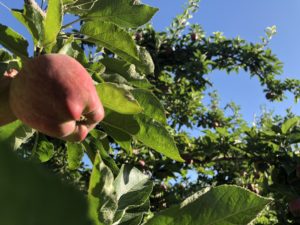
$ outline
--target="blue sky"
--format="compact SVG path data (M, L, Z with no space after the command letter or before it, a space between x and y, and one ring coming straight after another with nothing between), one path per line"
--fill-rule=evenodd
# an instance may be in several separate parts
M276 25L278 33L272 40L269 46L278 57L284 64L284 72L281 78L300 78L300 44L298 40L300 35L300 1L297 1L269 0L201 0L199 12L194 15L190 23L200 23L208 35L216 31L222 31L226 37L234 37L238 36L251 42L259 42L261 36L264 36L264 29L269 26ZM241 112L249 123L253 120L254 114L259 114L261 105L266 105L268 109L272 109L279 114L284 114L286 108L291 107L295 113L300 112L300 105L293 102L293 98L290 97L282 103L268 103L265 99L264 94L256 78L250 79L249 75L241 71L239 74L232 74L229 76L222 72L216 71L210 75L210 79L214 82L215 88L219 91L221 98L221 104L225 104L230 101L236 102L242 108ZM142 2L159 8L160 10L155 16L152 23L157 30L164 30L170 23L175 16L183 11L183 7L187 2L187 0L142 0ZM16 30L27 38L29 38L27 31L14 19L4 7L0 6L0 23L11 26ZM7 0L2 0L2 2L10 7L20 8L24 4L22 0L15 1Z

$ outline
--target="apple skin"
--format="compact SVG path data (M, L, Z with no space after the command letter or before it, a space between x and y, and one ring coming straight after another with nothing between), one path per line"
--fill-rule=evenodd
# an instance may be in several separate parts
M12 69L13 70L6 71L2 77L0 79L0 126L3 126L16 120L17 119L15 115L13 113L10 107L9 100L9 90L11 81L16 74L18 73L16 70Z
M82 65L70 56L59 54L47 54L28 60L17 77L11 81L10 96L10 103L13 113L25 124L49 136L72 142L78 142L84 140L90 130L92 130L104 117L104 110L91 77Z
M289 211L294 215L292 216L299 217L300 215L300 198L297 198L289 202Z

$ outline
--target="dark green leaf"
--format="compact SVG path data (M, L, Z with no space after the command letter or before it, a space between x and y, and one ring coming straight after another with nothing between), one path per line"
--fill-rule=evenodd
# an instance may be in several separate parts
M102 124L102 126L107 134L113 138L116 142L116 143L120 145L120 147L124 149L127 153L131 155L132 153L132 147L131 145L132 141L132 137L127 133L126 133L119 129L115 128L111 126L107 126L104 124Z
M23 59L26 59L28 56L27 50L28 46L28 42L19 34L10 28L4 25L0 24L0 44L4 46L6 49L10 51L17 56L18 56Z
M23 161L19 159L1 145L0 154L0 224L19 225L54 225L64 225L68 224L77 225L92 225L88 215L88 206L85 198L76 190L72 187L61 184L61 180L43 170L35 164Z

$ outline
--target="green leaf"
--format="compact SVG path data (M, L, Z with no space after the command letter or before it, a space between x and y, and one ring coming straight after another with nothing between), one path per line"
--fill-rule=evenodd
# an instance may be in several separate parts
M100 138L98 137L103 135L103 132L95 129L92 132L91 130L91 134L93 138L90 143L90 147L95 151L93 152L99 152L102 159L106 166L108 166L116 177L119 172L119 167L117 166L115 160L108 154L112 151L108 140L107 137L102 137Z
M9 69L9 66L10 62L14 60L12 56L12 55L9 54L6 50L2 49L0 49L0 77L4 75L3 74Z
M109 109L113 110L122 114L135 114L139 113L143 110L130 92L120 86L116 84L110 83L101 83L96 86L96 88L99 96L104 106Z
M62 10L62 1L60 0L52 0L48 2L48 5L47 12L44 24L44 30L43 45L47 52L50 53L52 49L56 42L57 36L61 30L63 13Z
M40 163L43 163L48 161L53 157L54 153L54 145L43 137L42 139L41 137L39 141L38 139L38 143L36 147L32 152L33 152L32 156L34 161L36 161ZM38 138L39 134L36 138Z
M44 19L40 12L35 9L35 8L28 4L24 4L24 9L23 11L13 10L12 11L13 16L19 20L28 30L33 38L34 42L35 45L40 46L42 39L44 31L43 23Z
M117 129L130 135L147 146L159 152L172 159L182 162L184 161L180 156L178 150L174 141L172 137L163 125L146 116L142 114L138 114L133 116L125 115L120 114L112 111L106 111L106 115L102 123L104 126L108 126Z
M34 130L20 122L19 120L18 120L14 122L0 127L0 142L1 150L3 149L12 150L16 150L31 137L33 136L34 132Z
M60 179L48 173L34 163L21 160L14 155L13 152L6 150L1 144L0 155L0 214L0 224L19 225L64 225L68 224L77 225L92 225L88 215L88 206L86 200L81 193L70 186L63 185Z
M140 4L133 4L133 0L102 0L96 2L89 11L82 10L81 13L83 19L90 19L94 20L110 22L122 27L129 28L136 28L143 25L149 21L158 10L157 8L153 8L149 6Z
M130 220L140 220L143 216L143 214L147 213L149 209L149 198L153 188L153 185L148 176L145 175L137 169L129 165L123 165L120 170L120 172L114 182L114 185L118 202L118 208L115 215L114 222L120 224L124 223Z
M153 87L153 85L144 77L139 74L136 70L136 66L120 59L112 58L105 58L101 60L101 63L105 65L107 74L108 73L117 73L123 76L128 82L137 87L147 89Z
M167 119L166 121L165 111L162 105L157 97L150 91L143 89L135 89L131 91L134 97L144 109L143 113L147 116L163 124L166 124Z
M91 175L89 184L88 197L90 205L90 214L94 221L96 225L101 225L112 224L113 219L115 212L117 208L117 202L114 188L113 184L114 178L112 173L108 167L101 161L99 154L97 154L95 158L92 174Z
M116 142L116 143L120 145L120 147L124 149L130 156L132 153L132 147L131 145L132 141L132 137L128 134L118 129L111 126L107 126L103 124L102 125L102 126L107 134L113 138Z
M248 224L257 217L260 212L265 208L265 206L271 202L271 200L259 196L245 189L235 186L224 185L213 188L205 193L199 192L193 195L177 206L172 207L157 214L144 225L195 225L193 224L202 225L229 225L233 224L244 225Z
M285 134L293 128L299 123L300 119L299 117L294 117L292 118L291 118L286 121L282 124L281 129L282 133Z
M126 212L125 214L122 218L118 225L140 225L145 214L146 213L149 211L150 207L150 201L146 201L144 205L137 207L129 208Z
M128 61L132 61L137 62L139 61L139 57L136 45L130 34L121 28L109 22L97 21L89 21L85 23L81 28L80 33L87 36L86 41L94 43L102 47L104 47L115 53L124 59Z
M12 29L4 25L0 24L0 44L4 46L3 47L10 51L17 56L18 56L23 59L26 59L28 56L27 50L28 46L28 42L19 34Z
M165 126L142 114L139 114L134 116L140 127L139 131L135 136L137 139L147 146L159 152L172 159L180 162L184 162L179 153L174 140L165 127Z
M135 118L134 119L133 115L126 115L115 112L107 109L106 111L105 109L106 114L104 120L100 123L104 125L104 126L108 126L117 129L122 132L124 132L132 136L136 135L139 131L140 129L139 125Z
M132 62L136 65L138 71L139 71L147 75L149 74L153 74L155 68L154 63L150 54L144 47L139 47L138 45L138 49L139 61L136 62Z
M84 152L83 147L81 143L75 143L67 142L67 156L68 156L67 160L68 164L68 168L71 170L75 170L79 168L81 164L83 156L84 156Z

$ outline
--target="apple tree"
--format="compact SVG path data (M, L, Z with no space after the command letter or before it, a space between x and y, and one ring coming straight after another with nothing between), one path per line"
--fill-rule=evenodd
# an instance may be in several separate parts
M269 220L263 212L271 208L275 215L270 219L281 218L278 212L282 212L282 221L288 217L283 211L276 211L275 206L281 207L290 200L287 193L280 191L296 187L295 178L297 160L298 118L291 115L285 119L264 115L257 126L250 127L240 117L237 106L232 103L227 106L233 113L229 116L219 107L216 93L211 93L211 104L207 107L201 102L204 92L210 84L205 75L218 68L230 72L243 69L259 79L266 92L266 97L271 100L282 100L284 91L292 91L297 99L299 92L299 80L280 80L275 77L281 73L281 63L265 44L253 44L241 39L227 39L219 32L207 38L199 25L193 25L186 34L186 21L197 8L198 0L190 0L188 8L175 19L168 32L157 32L147 24L158 10L135 0L54 0L42 1L26 0L22 9L10 9L12 15L26 27L31 35L34 45L31 50L28 40L1 21L0 43L3 47L0 51L1 78L0 82L0 206L0 223L13 225L58 224L112 224L145 225L187 224L248 224L259 216L258 221ZM194 138L185 132L184 127L204 129L206 135ZM197 182L191 182L186 175L189 170L196 170L198 174ZM290 202L292 216L297 216L296 202ZM178 178L179 173L181 180L171 185L169 181ZM72 22L65 22L66 15L72 18ZM273 33L269 31L267 38Z

